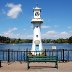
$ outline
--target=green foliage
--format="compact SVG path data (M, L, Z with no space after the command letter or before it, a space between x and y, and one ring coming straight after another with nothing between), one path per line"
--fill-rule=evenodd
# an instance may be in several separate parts
M0 36L0 43L10 43L10 38L2 36Z
M72 35L70 38L69 36L68 42L71 43L72 43Z
M21 38L17 39L12 39L8 37L0 36L0 43L32 43L32 39L19 39ZM45 43L72 43L72 36L66 39L61 38L57 39L53 40L55 39L42 39L42 42Z

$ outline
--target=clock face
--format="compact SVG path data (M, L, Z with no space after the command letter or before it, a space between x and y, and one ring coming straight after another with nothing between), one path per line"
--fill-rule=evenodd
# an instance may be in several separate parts
M39 12L37 12L36 11L35 16L39 16Z

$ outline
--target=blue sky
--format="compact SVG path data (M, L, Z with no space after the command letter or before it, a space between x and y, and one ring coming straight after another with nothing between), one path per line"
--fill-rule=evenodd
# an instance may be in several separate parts
M41 9L42 7L41 17L43 18L44 22L42 25L41 33L42 35L43 40L45 37L45 39L49 38L48 39L50 38L52 39L61 38L67 38L71 36L72 36L72 0L0 0L0 35L5 36L7 36L13 38L20 38L27 39L25 38L31 39L33 36L33 31L32 27L31 20L33 17L33 11L32 9L37 6L36 5L38 2L38 5Z

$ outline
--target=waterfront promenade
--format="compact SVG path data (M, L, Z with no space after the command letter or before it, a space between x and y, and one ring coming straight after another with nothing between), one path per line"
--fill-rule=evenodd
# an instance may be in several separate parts
M27 70L27 63L25 62L12 62L8 64L7 62L3 62L2 65L3 67L0 68L0 72L72 72L72 61L70 62L62 62L60 63L59 61L58 65L58 69L54 68L52 67L54 67L54 63L31 63L30 66L31 66L29 70Z

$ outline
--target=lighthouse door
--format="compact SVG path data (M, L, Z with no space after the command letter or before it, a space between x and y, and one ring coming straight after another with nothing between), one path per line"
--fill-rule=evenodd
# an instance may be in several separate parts
M39 45L36 45L35 50L35 51L39 51Z

